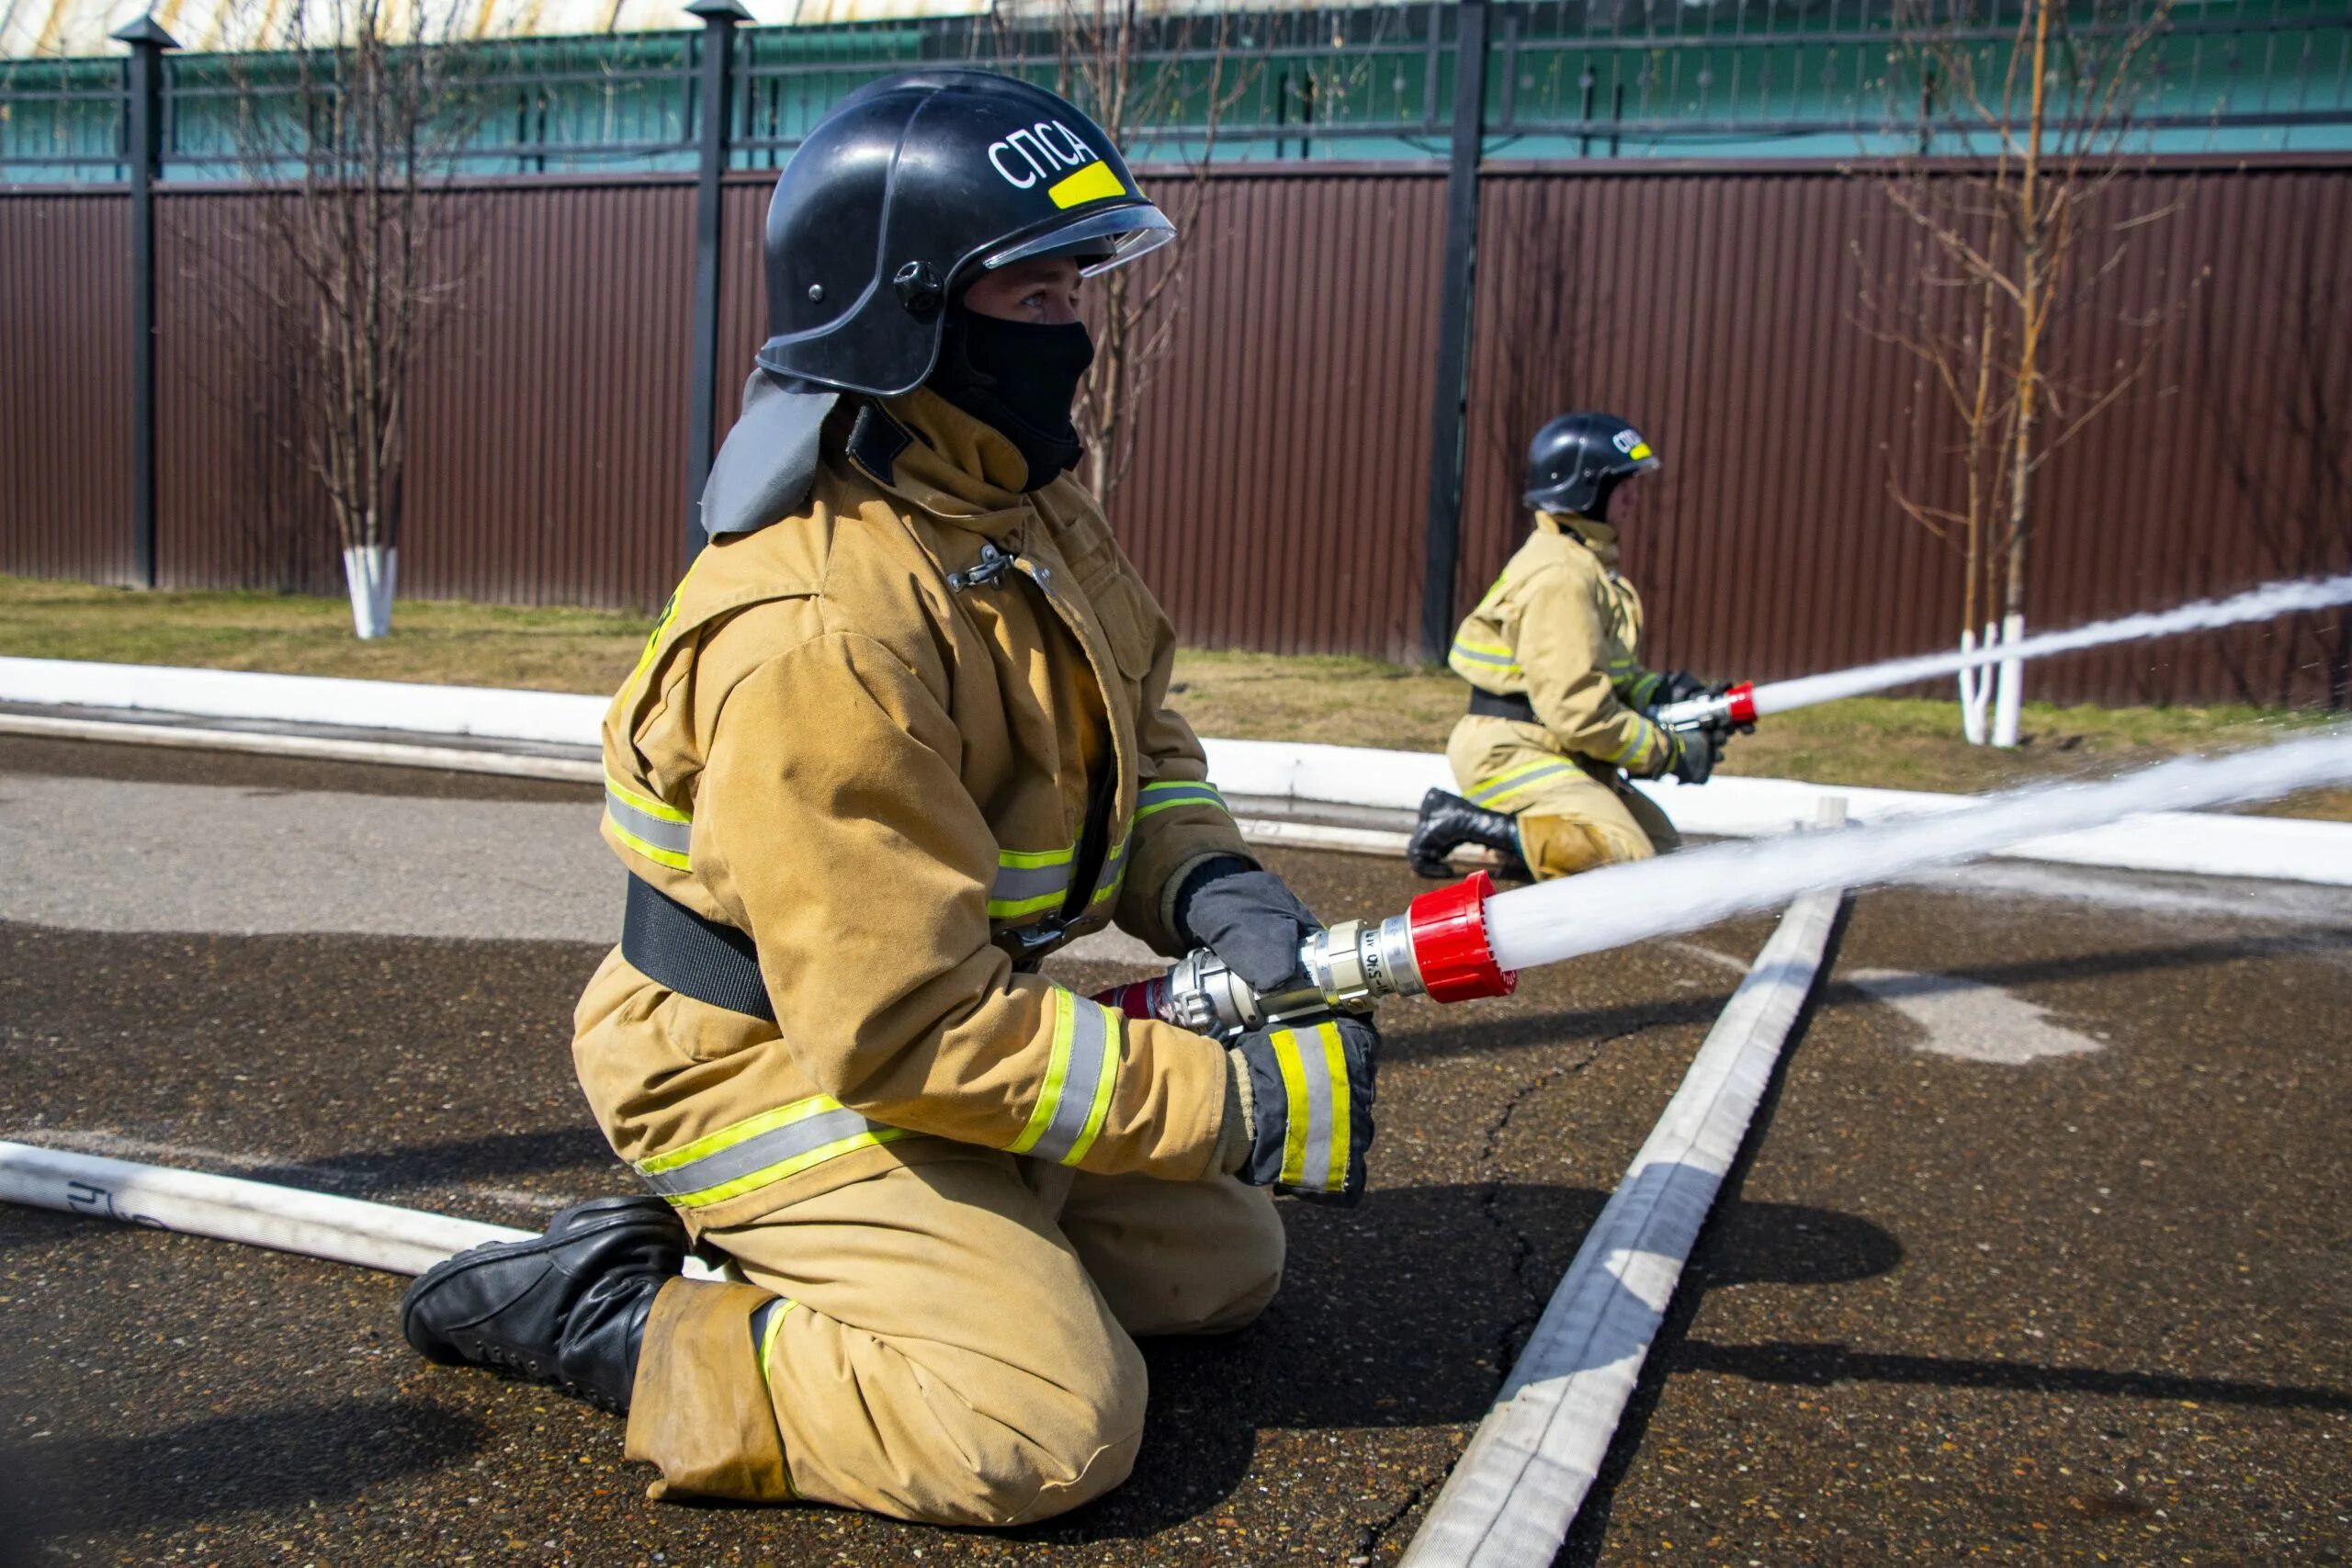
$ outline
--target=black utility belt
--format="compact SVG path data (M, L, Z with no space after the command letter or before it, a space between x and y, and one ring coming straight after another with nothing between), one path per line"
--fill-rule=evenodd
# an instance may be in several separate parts
M1532 724L1540 722L1531 701L1524 694L1497 694L1474 686L1470 692L1467 706L1468 713L1476 716L1498 717Z
M675 992L707 1004L774 1023L776 1020L750 934L737 928L707 919L633 874L628 877L620 951L627 961L648 977Z
M671 990L709 1005L774 1023L776 1020L752 937L741 929L706 918L632 874L628 879L621 944L623 957L642 974ZM1034 972L1044 957L1065 941L1064 921L1055 919L997 933L996 940L1023 973Z

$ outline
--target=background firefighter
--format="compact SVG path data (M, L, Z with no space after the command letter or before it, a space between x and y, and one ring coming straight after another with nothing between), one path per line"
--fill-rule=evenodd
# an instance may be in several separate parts
M1054 94L983 73L944 71L877 82L816 126L780 178L765 231L772 332L702 502L709 543L680 585L605 720L606 840L631 873L625 933L578 1004L574 1065L604 1132L654 1193L575 1206L538 1239L464 1253L420 1279L403 1302L403 1332L429 1358L496 1366L628 1410L628 1453L662 1468L655 1495L820 1501L944 1523L1009 1525L1061 1512L1117 1484L1136 1457L1147 1389L1134 1335L1225 1331L1249 1322L1278 1288L1284 1249L1271 1189L1350 1199L1363 1188L1377 1036L1355 1018L1303 1019L1224 1043L1092 1003L1035 972L1046 952L1113 920L1170 956L1204 943L1255 986L1292 984L1314 916L1246 853L1187 726L1165 707L1174 635L1070 468L1080 456L1069 410L1092 350L1075 307L1081 275L1126 262L1172 233L1098 127ZM678 1280L688 1238L726 1258L741 1284Z
M1456 633L1448 664L1472 686L1467 712L1452 731L1446 755L1463 795L1431 789L1423 800L1408 854L1420 874L1446 876L1445 855L1466 842L1490 847L1539 880L1645 858L1680 842L1663 813L1624 780L1674 775L1688 784L1706 782L1720 751L1721 729L1677 731L1653 722L1652 709L1693 694L1724 690L1682 671L1652 671L1642 664L1643 614L1639 593L1619 572L1618 525L1628 513L1626 481L1660 466L1653 447L1631 424L1611 415L1584 412L1557 417L1540 429L1530 446L1525 502L1536 512L1532 534Z

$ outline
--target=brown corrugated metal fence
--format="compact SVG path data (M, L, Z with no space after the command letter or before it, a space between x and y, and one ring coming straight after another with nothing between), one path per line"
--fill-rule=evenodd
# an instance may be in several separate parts
M1872 185L1826 170L1498 171L1484 181L1459 599L1476 596L1518 536L1518 452L1536 422L1568 406L1606 406L1641 421L1668 457L1627 536L1628 566L1651 598L1660 658L1727 674L1778 675L1948 644L1959 630L1957 560L1887 498L1891 476L1918 481L1948 446L1912 363L1856 324L1861 287L1909 238ZM1423 172L1316 169L1219 173L1204 192L1182 308L1115 521L1188 639L1214 645L1410 656L1417 625L1444 182ZM693 191L682 181L517 182L462 194L438 263L465 280L418 363L401 586L417 595L650 606L668 590L683 542ZM2181 309L2150 375L2048 468L2033 568L2031 622L2051 627L2280 577L2348 567L2345 451L2352 442L2352 170L2312 168L2135 175L2116 199L2168 214L2142 230L2109 290L2116 307ZM301 464L288 346L248 287L267 266L254 227L264 195L166 187L159 199L160 556L165 583L336 591L338 570ZM11 367L0 417L0 570L119 581L128 574L128 365L124 197L0 193L0 320ZM2037 676L2036 694L2125 700L2305 700L2324 694L2331 646L2305 626L2087 655ZM768 183L749 175L729 181L718 400L730 417L764 314L757 252ZM2110 325L2067 340L2081 361L2130 354L2132 338Z
M647 605L662 598L682 558L690 257L677 238L691 219L691 187L670 183L553 185L458 192L436 234L432 266L463 284L433 317L410 382L411 457L400 546L402 592L509 603ZM307 476L292 350L282 310L273 304L264 207L285 197L215 191L165 194L159 199L159 574L164 585L338 592L340 570L322 499Z
M119 195L41 194L0 198L0 571L125 583L133 572L130 530L131 379L129 198Z
M1192 641L1285 651L1388 651L1405 647L1417 615L1428 453L1425 431L1436 330L1442 179L1306 175L1212 181L1189 256L1182 320L1152 394L1134 467L1119 495L1116 521L1132 554Z

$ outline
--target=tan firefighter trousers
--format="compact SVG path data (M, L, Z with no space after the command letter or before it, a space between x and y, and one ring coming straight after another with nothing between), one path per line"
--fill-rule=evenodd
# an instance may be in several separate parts
M1608 864L1642 860L1679 848L1681 840L1661 809L1623 780L1614 767L1529 744L1522 732L1530 727L1474 715L1458 723L1450 739L1447 757L1464 795L1474 803L1514 817L1522 857L1537 880L1551 880Z
M1250 1322L1274 1295L1283 1271L1283 1231L1268 1192L1225 1177L1193 1183L1110 1176L976 1149L967 1156L891 1168L702 1238L729 1253L748 1284L670 1283L657 1296L643 1344L628 1431L628 1456L662 1467L653 1496L707 1495L764 1503L801 1498L943 1525L1012 1525L1053 1516L1111 1490L1129 1474L1144 1423L1148 1380L1134 1336L1229 1332Z

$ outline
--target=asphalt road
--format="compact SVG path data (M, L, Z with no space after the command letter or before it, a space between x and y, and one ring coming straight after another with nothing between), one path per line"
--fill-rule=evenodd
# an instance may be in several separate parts
M2326 894L2004 869L1859 899L1839 966L1698 1257L1606 1473L1562 1560L1573 1563L2338 1562L2352 1555L2352 899ZM1079 1515L1014 1534L932 1530L813 1509L763 1511L650 1505L612 1418L541 1392L418 1362L397 1337L393 1278L233 1246L25 1211L0 1212L0 1557L36 1562L1293 1563L1392 1561L1769 922L1749 922L1532 976L1509 1002L1390 1008L1374 1195L1351 1213L1286 1204L1294 1257L1284 1292L1260 1325L1228 1341L1151 1346L1153 1421L1135 1480ZM626 1179L578 1108L567 1055L570 1004L601 952L588 792L496 780L0 739L0 801L14 848L0 880L0 1135L246 1174L520 1224ZM1418 886L1398 865L1294 853L1280 864L1327 918L1397 909ZM449 856L491 845L496 871Z

